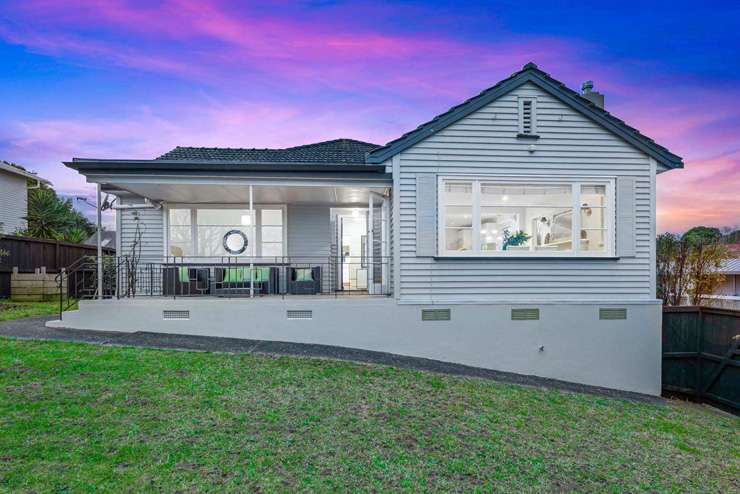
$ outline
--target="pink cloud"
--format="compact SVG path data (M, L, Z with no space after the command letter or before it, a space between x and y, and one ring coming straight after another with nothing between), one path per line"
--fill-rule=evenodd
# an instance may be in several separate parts
M688 161L684 170L675 170L658 176L658 231L669 231L680 232L696 225L740 227L740 153L740 149L733 152L706 160Z
M686 159L686 169L668 172L659 178L659 230L679 230L697 223L739 224L737 140L740 91L733 87L719 89L689 78L659 77L637 81L620 62L598 62L598 48L579 41L541 36L518 36L505 32L505 42L467 42L422 32L402 33L366 27L368 22L351 21L363 15L360 9L338 6L330 12L273 15L260 10L259 6L216 1L168 0L161 2L133 2L121 0L27 0L5 8L13 14L0 21L0 37L34 51L83 64L109 65L179 77L206 89L175 110L136 108L111 117L87 119L55 118L20 119L3 132L11 134L8 158L30 163L58 176L61 187L79 186L79 179L55 166L60 160L81 155L100 157L153 157L176 145L281 147L342 136L385 142L480 91L532 60L557 78L573 84L591 78L607 96L607 109ZM207 96L225 89L245 95L245 99ZM381 13L388 18L396 10L422 7L393 5ZM648 72L661 72L659 67L632 60L632 69L639 63ZM494 23L490 30L497 32L502 28ZM374 6L366 15L379 13Z

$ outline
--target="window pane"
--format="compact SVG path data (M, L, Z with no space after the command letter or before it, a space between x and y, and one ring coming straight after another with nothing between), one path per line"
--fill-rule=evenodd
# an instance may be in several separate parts
M269 209L263 209L261 212L262 225L267 225L282 226L283 222L282 209L275 210Z
M450 205L467 205L472 204L472 182L445 182L445 204Z
M170 226L169 231L169 255L176 256L193 255L192 231L190 226ZM189 216L189 209L188 211L188 218Z
M445 209L445 226L450 227L472 227L472 207L458 206L447 206Z
M191 242L192 231L190 226L170 226L170 242L176 242L180 243L185 242Z
M606 208L601 208L581 207L581 229L602 229L606 228Z
M602 185L583 185L581 188L581 192L580 201L582 206L595 207L602 207L606 206L606 187Z
M197 209L197 224L200 226L242 226L250 224L250 211L247 209Z
M571 206L572 202L572 189L570 185L547 185L499 184L481 183L481 205L520 206Z
M252 244L250 237L250 229L242 227L238 225L218 226L204 226L198 225L197 229L198 241L198 255L205 256L230 256L239 255L246 256L250 255ZM247 248L242 253L229 252L223 247L224 238L228 232L233 230L240 231L247 237Z
M503 250L504 234L505 231L515 231L519 229L519 225L517 212L514 209L482 207L481 210L481 229L480 238L482 251L498 251Z
M447 251L468 251L472 250L472 229L454 228L445 228L445 247Z
M280 226L266 226L261 229L263 242L281 242L282 240L283 228Z
M581 230L581 236L580 247L581 251L598 252L606 252L606 230Z
M262 243L262 256L269 257L279 257L283 255L283 248L282 243Z
M570 251L572 247L572 208L558 207L489 207L481 207L481 251Z
M580 202L581 204L581 217L580 250L586 252L606 252L606 243L607 238L606 233L607 224L606 191L606 186L602 185L582 185L581 190Z
M178 225L180 226L187 225L191 225L191 213L190 209L169 209L169 224L172 226Z

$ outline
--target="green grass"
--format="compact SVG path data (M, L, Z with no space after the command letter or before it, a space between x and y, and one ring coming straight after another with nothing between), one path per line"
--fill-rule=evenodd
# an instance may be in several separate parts
M46 316L58 314L59 310L59 300L54 300L39 302L23 302L4 299L0 299L0 321L14 320L27 317ZM76 307L71 307L66 310L72 310ZM67 304L67 300L65 300L65 305Z
M0 339L0 492L238 492L353 491L415 492L424 491L493 492L738 492L740 488L740 420L704 407L674 402L663 405L525 387L376 366L313 359L186 352Z

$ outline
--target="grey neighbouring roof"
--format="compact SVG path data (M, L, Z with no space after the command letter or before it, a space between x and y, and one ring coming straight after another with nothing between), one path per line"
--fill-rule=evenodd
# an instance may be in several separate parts
M726 274L740 274L740 258L733 258L725 261L719 269L719 272Z
M297 164L301 163L320 164L366 164L366 154L380 146L379 145L351 139L342 138L333 140L281 149L233 148L191 147L177 147L157 158L159 160L181 160L228 161L246 163L290 163Z
M116 248L116 230L107 230L103 229L101 233L101 239L102 247L109 248ZM86 245L90 245L97 246L97 233L93 233L84 243Z
M670 168L683 168L683 159L674 154L605 110L595 105L591 102L538 68L534 63L528 63L522 69L475 96L437 116L398 138L372 151L368 156L368 163L381 163L453 123L478 110L507 93L527 82L533 83L567 105L609 130L649 156L655 159L657 163Z
M40 177L35 173L29 171L17 164L3 160L0 160L0 170L10 173L25 177L25 178L38 181L45 184L50 184L49 181Z

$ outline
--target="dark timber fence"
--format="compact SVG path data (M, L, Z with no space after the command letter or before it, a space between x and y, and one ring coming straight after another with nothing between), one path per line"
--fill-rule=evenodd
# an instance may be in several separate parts
M76 261L84 256L97 255L97 247L93 246L59 241L7 235L0 235L0 251L9 251L9 256L0 257L0 298L10 298L10 280L13 267L18 267L20 273L32 273L37 269L45 267L47 272L54 273L61 269L71 265ZM114 249L104 249L104 254L112 254Z
M678 393L699 401L712 403L728 409L736 413L740 413L740 311L703 307L666 307L663 311L663 351L662 382L664 393Z

